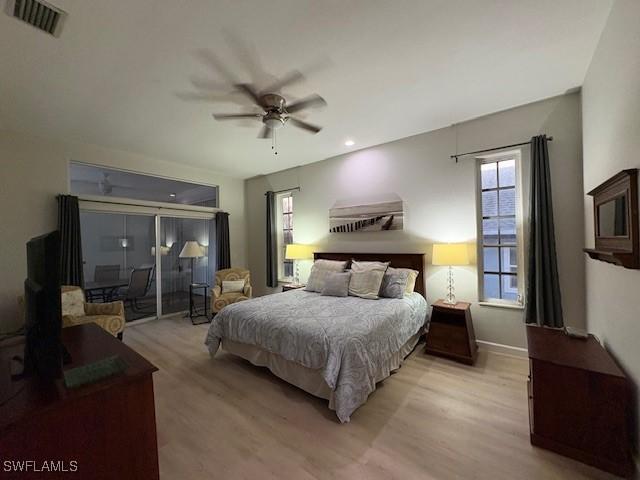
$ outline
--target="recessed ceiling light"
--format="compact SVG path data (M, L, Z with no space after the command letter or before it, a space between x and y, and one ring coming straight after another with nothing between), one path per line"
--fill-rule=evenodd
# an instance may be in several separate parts
M346 140L345 142L345 146L352 146L356 143L352 140Z
M170 198L174 198L176 197L176 193L170 193L169 196Z

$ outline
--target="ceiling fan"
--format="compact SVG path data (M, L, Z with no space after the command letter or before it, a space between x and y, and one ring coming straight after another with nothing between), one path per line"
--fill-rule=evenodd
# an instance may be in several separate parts
M307 108L325 106L327 102L316 93L288 105L284 96L272 92L277 90L285 83L291 83L293 79L289 79L262 91L258 91L250 84L236 84L235 88L253 101L262 111L261 113L217 114L212 115L217 120L255 119L262 121L263 126L257 137L275 139L275 132L288 123L314 134L318 133L323 128L294 117L290 115Z
M105 172L103 172L103 178L97 182L99 191L104 195L109 195L112 193L113 189L113 184L110 182L109 178L109 174Z

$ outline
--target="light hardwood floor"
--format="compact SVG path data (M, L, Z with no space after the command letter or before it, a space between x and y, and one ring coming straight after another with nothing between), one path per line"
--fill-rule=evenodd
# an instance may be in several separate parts
M192 326L187 318L159 320L127 328L124 341L161 369L154 376L161 475L163 479L438 479L609 479L613 477L593 468L530 445L526 390L527 360L482 351L475 366L471 367L425 355L420 344L397 373L381 383L365 405L355 412L349 424L340 424L324 402L278 379L267 371L224 352L211 359L203 343L208 325Z

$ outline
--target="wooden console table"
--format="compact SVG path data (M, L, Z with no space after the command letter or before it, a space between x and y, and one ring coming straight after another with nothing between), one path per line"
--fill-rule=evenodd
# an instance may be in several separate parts
M72 357L72 363L64 366L65 370L96 361L116 354L126 361L128 368L121 374L75 389L67 389L61 379L47 382L34 377L16 381L10 379L9 363L12 355L22 355L23 343L0 347L0 391L4 403L0 404L0 449L3 461L33 461L39 471L16 473L3 473L3 478L32 479L45 477L53 479L74 477L85 479L159 479L157 442L152 373L158 369L133 350L94 324L87 324L62 329L62 340ZM67 472L42 472L43 462L61 461ZM67 470L74 467L75 461L75 473Z
M586 339L570 337L561 330L535 326L527 326L528 353L530 358L529 401L530 425L530 439L532 444L556 452L621 476L630 476L634 469L631 450L631 384L609 354L592 335Z

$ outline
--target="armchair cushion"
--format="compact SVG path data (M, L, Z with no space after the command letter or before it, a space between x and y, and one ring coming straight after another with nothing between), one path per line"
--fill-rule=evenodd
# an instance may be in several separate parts
M215 312L218 312L228 305L241 301L250 299L241 292L235 292L229 293L222 294L216 298L212 299L213 303L213 308L211 309Z
M115 336L116 336L123 331L125 321L124 316L116 315L91 315L77 316L63 315L63 327L67 327L75 325L90 323L94 323L98 325L106 331Z
M125 315L124 303L121 301L114 301L116 302L104 303L85 303L85 309L84 314L88 316L104 315L111 316L120 316L124 317Z
M61 288L62 296L61 300L62 308L62 315L81 316L85 315L85 297L82 289L78 287L68 286L64 286Z

